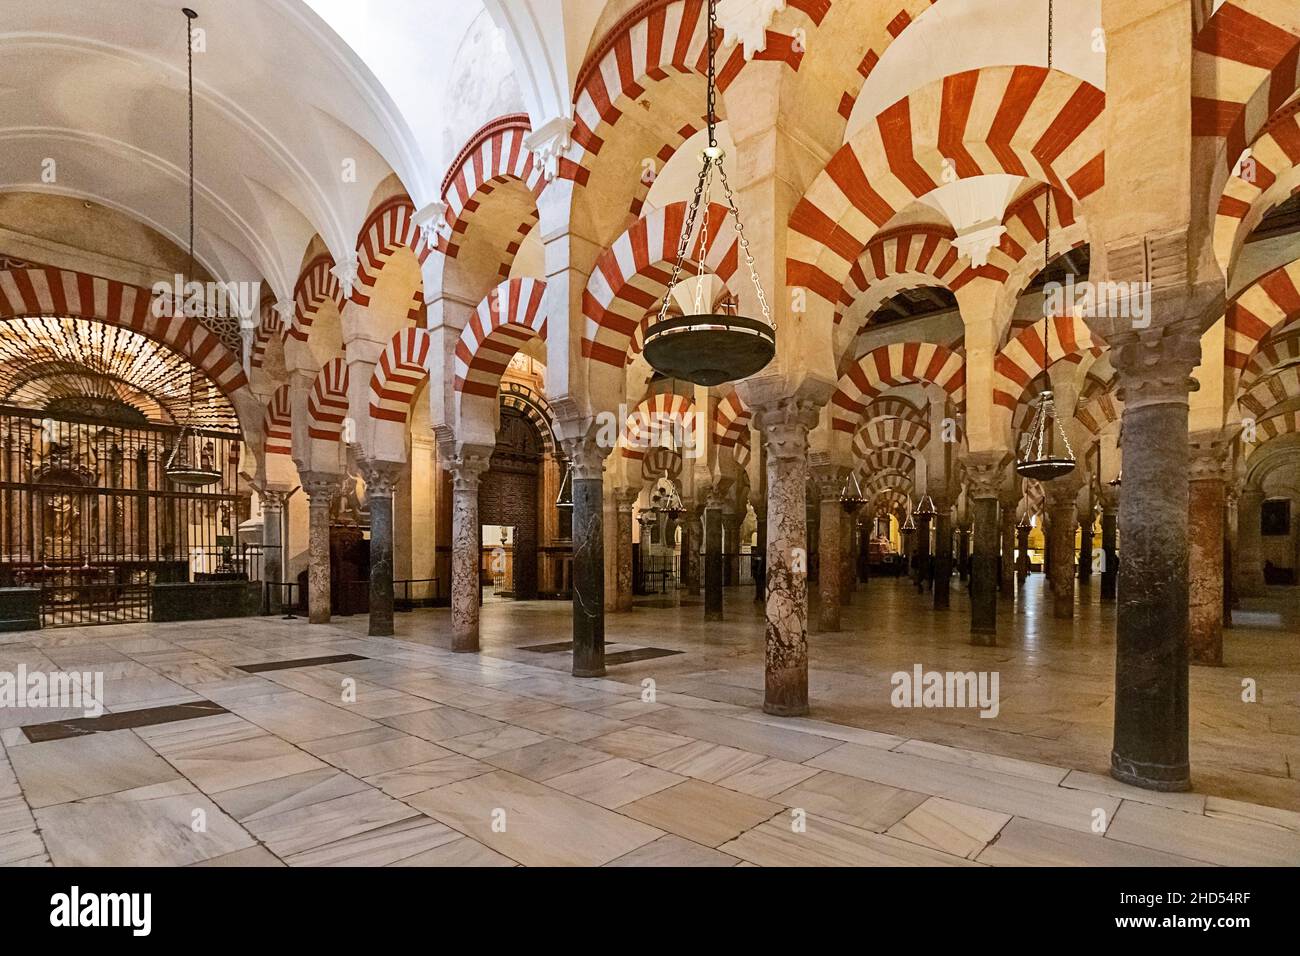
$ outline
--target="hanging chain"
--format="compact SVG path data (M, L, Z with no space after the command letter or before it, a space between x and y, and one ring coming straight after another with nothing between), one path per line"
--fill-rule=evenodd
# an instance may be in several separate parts
M712 148L717 148L716 131L716 80L715 65L717 21L716 0L708 0L708 50L706 83L708 139L708 145Z
M719 173L723 185L725 197L733 217L739 243L746 260L763 317L767 324L775 327L756 267L755 260L744 232L743 224L724 168L719 163Z
M1051 234L1053 198L1051 185L1049 180L1045 193L1045 229L1044 252L1044 271L1051 265ZM1054 0L1048 0L1047 19L1047 69L1050 74L1053 64L1053 20ZM1044 352L1044 372L1050 365L1050 340L1052 316L1047 314L1045 309Z

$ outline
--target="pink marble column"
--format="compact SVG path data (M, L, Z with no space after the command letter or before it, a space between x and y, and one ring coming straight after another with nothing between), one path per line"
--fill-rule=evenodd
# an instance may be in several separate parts
M1003 495L999 498L1000 512L1000 550L1001 554L999 588L1000 595L1004 597L1014 597L1015 585L1016 515L1017 498L1013 495Z
M342 476L323 472L302 472L299 477L309 498L308 589L309 624L328 623L331 617L330 519L331 507L341 488Z
M632 611L633 606L633 511L639 492L634 489L621 488L615 490L617 549L615 611L622 612Z
M452 577L451 582L452 650L456 652L478 652L480 645L480 560L482 539L479 520L478 497L481 475L488 468L489 455L480 453L462 452L457 458L449 460L446 465L452 479Z
M753 405L755 425L763 436L767 471L767 578L764 711L773 715L796 716L808 713L807 580L806 499L808 432L818 421L817 406L808 401L789 398Z
M857 542L857 511L847 513L841 504L840 513L841 529L840 534L842 545L838 572L840 581L839 600L842 607L852 605L852 596L858 585L858 566L859 548Z
M1188 644L1190 663L1220 667L1223 663L1224 589L1224 528L1226 509L1227 454L1231 445L1223 435L1199 433L1191 437L1189 465L1188 554L1189 616Z

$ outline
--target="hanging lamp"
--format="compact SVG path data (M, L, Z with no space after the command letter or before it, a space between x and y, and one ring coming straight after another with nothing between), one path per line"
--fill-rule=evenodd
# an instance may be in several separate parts
M840 495L840 502L845 512L850 515L854 514L866 504L867 500L864 496L857 477L856 470L851 470Z
M1040 481L1050 481L1071 473L1076 467L1075 456L1055 408L1053 391L1049 388L1040 393L1034 401L1035 413L1028 432L1024 437L1015 467L1017 473L1024 477ZM1050 184L1045 192L1045 213L1044 270L1050 265L1052 193ZM1051 71L1053 63L1053 0L1048 1L1047 53L1047 69ZM1044 373L1050 364L1050 341L1053 316L1044 312Z
M647 330L642 350L648 364L663 374L708 387L747 377L763 369L774 357L776 331L724 165L725 154L717 142L715 57L717 36L716 0L708 0L706 99L708 143L701 156L702 168L682 228L676 257L657 317ZM736 315L734 302L724 303L716 313L705 297L712 285L703 267L714 237L710 235L710 204L715 175L723 191L728 213L732 216L739 244L747 263L762 315L762 320ZM702 206L703 210L699 239L692 314L669 318L668 311L691 245Z
M924 518L933 518L937 513L931 496L924 494L919 500L913 513L917 516Z
M913 532L916 530L916 526L910 508L900 526L900 531L905 532Z
M195 391L195 373L191 369L188 391L188 413L164 466L166 477L174 484L192 488L204 487L221 481L222 473L214 467L211 455L195 454L191 443L200 440L195 425L194 395ZM183 289L194 276L194 226L195 222L194 183L194 109L192 21L197 18L197 13L189 8L181 8L186 19L185 38L187 53L188 100L188 150L189 164L188 203L189 215L187 276Z
M566 461L564 474L562 478L555 505L558 509L571 510L574 506L572 480L572 465Z

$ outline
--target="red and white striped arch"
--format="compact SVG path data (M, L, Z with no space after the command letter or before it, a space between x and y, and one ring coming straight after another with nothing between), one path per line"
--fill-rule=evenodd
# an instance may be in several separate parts
M411 328L397 332L382 352L372 374L369 386L369 411L372 419L403 424L408 423L410 410L416 393L429 375L428 365L431 345L430 335L423 328Z
M287 331L288 336L300 341L306 341L317 313L326 302L333 302L341 314L346 301L340 283L332 271L335 265L334 260L327 253L316 257L305 266L295 285L293 293L295 312L293 325Z
M634 192L629 208L629 214L640 218L644 205L644 201L658 174L669 162L684 143L707 125L707 121L702 119L697 121L686 123L668 136L663 146L656 152L654 159L657 165L643 169Z
M227 396L248 384L239 356L224 345L219 338L196 318L171 315L155 316L153 310L154 298L150 290L109 279L48 267L32 267L16 269L0 269L0 319L34 316L67 316L91 319L134 330L169 347L183 356L207 376L220 391Z
M837 152L792 211L787 276L790 285L804 286L834 304L852 265L877 231L899 211L940 186L948 169L960 178L1003 173L1028 177L1064 188L1076 199L1093 194L1104 179L1103 122L1104 93L1082 80L1040 67L990 67L951 75L916 92L888 108Z
M745 405L733 385L718 401L714 414L713 433L715 443L720 447L735 447L737 443L748 431L752 413Z
M1097 435L1109 424L1120 420L1124 404L1118 400L1116 391L1112 390L1094 396L1077 408L1074 417L1078 421L1093 435Z
M1300 6L1291 0L1228 0L1207 16L1203 0L1198 15L1203 24L1193 37L1192 94L1191 111L1193 135L1223 141L1214 186L1221 187L1247 145L1252 142L1273 114L1300 88Z
M928 430L929 424L926 413L904 398L894 395L883 395L872 400L863 415L863 420L868 423L875 421L896 418L915 423Z
M671 392L652 395L644 399L628 417L621 438L622 454L626 459L641 460L649 450L658 447L670 447L679 452L696 449L698 436L694 403L690 398Z
M927 446L930 439L930 430L924 424L903 418L877 418L870 421L855 433L852 446L855 454L861 458L876 449L899 447L913 448L918 451L922 450Z
M910 503L908 493L893 487L883 487L873 492L871 506L871 513L875 516L906 514Z
M1268 414L1274 407L1292 399L1300 397L1300 366L1291 366L1282 369L1273 374L1260 379L1252 387L1240 394L1238 402L1241 408L1249 412L1258 419Z
M1284 434L1293 433L1300 433L1300 410L1291 410L1263 419L1257 423L1257 445Z
M989 263L981 273L997 280L1010 283L1018 294L1044 268L1047 198L1050 190L1051 199L1053 259L1064 252L1087 241L1086 225L1076 212L1076 205L1065 191L1042 184L1015 201L1004 214L1003 223L1006 230L996 247L990 251Z
M622 369L638 328L647 315L657 309L666 290L687 210L687 202L676 202L655 211L634 224L599 256L583 294L584 331L582 353L594 361ZM701 236L704 210L700 212L690 251L692 274L701 267L729 286L738 264L738 239L725 206L713 202L709 207L709 228L706 236ZM702 240L707 238L709 248L703 264L699 263Z
M1293 363L1300 363L1300 325L1293 329L1287 325L1274 330L1261 342L1257 350L1242 372L1238 386L1239 391L1249 389L1259 378L1268 374L1277 367Z
M265 301L261 303L259 324L254 334L254 338L250 354L250 367L259 368L263 367L266 348L274 336L283 340L284 334L284 325L279 314L275 308L273 302Z
M857 65L856 73L844 90L837 105L837 111L848 122L863 87L889 45L919 16L931 7L938 0L895 0L894 4L881 4L880 15L873 14L853 23L855 38L865 46L865 52Z
M905 474L910 474L914 473L916 463L914 454L902 447L872 448L861 456L861 466L864 472L871 475L890 472L897 472Z
M886 299L903 289L924 285L937 285L952 289L958 288L964 282L963 273L970 271L951 239L955 236L952 230L938 226L909 226L876 235L850 267L849 280L842 290L839 307L835 311L834 324L839 325L849 307L865 296L871 295L866 304L866 312L870 313Z
M1250 156L1225 183L1219 200L1214 227L1214 248L1217 262L1228 275L1238 253L1248 236L1271 207L1283 201L1296 191L1300 164L1300 102L1295 102L1280 111L1270 119L1261 132L1249 145Z
M1000 350L994 361L993 403L1013 413L1025 390L1036 377L1059 361L1081 362L1086 355L1098 356L1105 346L1104 342L1090 330L1081 318L1071 315L1051 317L1052 326L1050 352L1044 340L1049 319L1044 319L1023 329Z
M274 391L266 406L264 422L265 450L267 455L291 456L292 452L292 408L288 384L281 386Z
M496 185L513 180L523 184L537 199L547 185L541 166L535 163L532 152L525 147L524 140L531 130L528 114L510 114L491 121L473 135L455 159L443 183L443 197L447 207L445 218L451 230L451 238L439 237L438 248L453 259L458 254L461 238L470 224L470 216L479 208L482 196L492 193Z
M347 417L349 408L348 392L349 386L349 372L347 364L342 357L336 357L325 364L314 380L307 402L309 424L308 433L311 438L335 443L342 438L343 421Z
M407 196L399 196L386 201L376 208L367 219L358 236L357 249L358 263L357 280L352 293L352 300L361 306L369 306L371 293L385 265L395 252L403 248L409 249L422 266L430 252L422 231L415 223L415 207ZM412 321L419 320L423 299L422 283L414 292L408 318Z
M455 351L455 367L454 389L458 392L492 398L496 396L502 375L519 349L535 337L545 341L547 333L546 318L541 307L546 283L541 279L524 278L507 281L494 288L480 303L462 333Z
M851 433L856 431L871 401L889 388L914 383L936 386L944 391L955 405L961 405L964 399L965 366L961 356L942 345L920 342L905 342L881 346L864 355L848 368L832 397L832 427L836 430Z
M673 74L704 74L707 57L707 5L705 0L643 0L614 24L581 67L575 84L573 140L577 147L572 164L561 163L559 176L584 184L593 158L600 152L610 127L616 125L629 104L643 97L649 85ZM804 56L792 36L768 29L766 50L756 54L754 59L783 62L796 71ZM724 92L745 64L742 50L735 44L718 67L718 90ZM825 0L791 0L790 6L804 12L815 26L825 12Z
M1238 375L1247 366L1261 344L1272 331L1286 325L1300 315L1300 259L1266 273L1243 291L1226 307L1225 364Z

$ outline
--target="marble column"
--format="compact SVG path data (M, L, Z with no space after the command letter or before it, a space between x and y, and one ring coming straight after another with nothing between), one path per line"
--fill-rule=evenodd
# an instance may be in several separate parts
M1075 582L1075 559L1074 536L1076 525L1076 498L1078 491L1077 484L1062 484L1063 478L1045 484L1049 513L1048 546L1050 553L1049 579L1053 600L1053 616L1058 619L1068 620L1074 617Z
M721 494L710 492L708 496L704 516L705 559L704 564L704 620L709 621L719 621L723 619L723 510L725 500Z
M968 570L968 564L971 552L971 541L972 531L969 525L957 527L957 570L959 581L963 583L967 580Z
M618 489L614 492L617 518L616 582L615 611L620 612L632 611L633 606L633 511L639 492L634 489Z
M1077 576L1080 584L1085 585L1091 582L1093 563L1093 553L1095 545L1095 513L1089 507L1079 513L1080 540L1077 564Z
M573 562L573 613L572 618L573 648L572 675L578 677L600 677L605 675L604 648L604 602L603 462L609 451L597 441L597 431L591 426L577 436L562 439L562 446L571 465L574 504L572 522Z
M333 503L341 491L342 475L320 472L302 472L300 476L303 487L309 498L308 585L308 619L311 624L328 623L331 618L330 516Z
M723 574L723 587L732 587L739 582L739 566L741 546L740 535L740 528L743 516L732 511L724 511L722 515L724 567Z
M998 582L998 556L999 544L998 495L1003 455L981 454L968 457L966 466L968 481L967 493L972 505L974 528L974 552L971 559L970 578L971 613L971 644L990 647L996 643Z
M852 596L858 585L858 556L859 552L857 526L857 511L846 512L841 504L841 526L840 533L842 545L840 550L839 583L839 603L843 606L851 606Z
M452 541L451 574L452 649L456 652L475 652L479 651L480 591L480 561L482 537L479 518L479 492L481 475L488 469L490 455L465 453L445 464L452 481Z
M1192 370L1200 361L1199 335L1195 328L1112 338L1112 361L1118 373L1123 412L1123 489L1119 511L1119 530L1126 551L1119 572L1116 642L1116 695L1111 774L1120 781L1153 790L1176 791L1190 788L1188 733L1188 396Z
M1017 498L1004 496L999 499L1001 524L1000 529L1000 547L1001 551L999 589L1001 596L1008 598L1014 597L1015 587L1016 512Z
M1118 574L1117 530L1118 492L1103 493L1101 523L1101 544L1103 559L1100 596L1103 603L1116 601Z
M269 614L279 614L283 606L284 590L281 586L283 574L283 546L282 542L283 510L289 496L288 490L264 488L260 494L263 519L262 532L262 575L267 593L267 610Z
M1029 543L1030 525L1027 523L1023 525L1017 524L1016 528L1017 534L1017 546L1018 552L1016 562L1016 574L1022 585L1027 578L1030 572Z
M828 469L813 479L818 497L818 579L819 601L818 630L824 632L834 632L840 629L842 575L841 561L845 543L841 535L845 515L839 499L844 480L838 469Z
M682 547L684 584L688 594L699 594L701 587L700 549L703 541L703 508L692 506L686 511L682 525Z
M1238 499L1237 576L1237 588L1240 595L1246 597L1262 596L1267 592L1263 572L1263 556L1261 527L1262 507L1265 496L1261 488L1246 486L1241 492Z
M1239 495L1239 488L1234 481L1230 480L1225 484L1224 551L1224 627L1229 628L1233 627L1232 610L1239 606L1235 570L1237 560L1236 549L1238 522L1237 504Z
M365 482L370 521L369 636L391 636L394 632L393 538L394 528L393 495L403 467L402 463L378 460L362 460L359 465Z
M1193 435L1189 451L1188 564L1189 611L1188 623L1189 659L1192 664L1219 666L1223 664L1224 587L1224 527L1226 508L1226 462L1230 444L1220 433Z
M766 569L767 511L764 503L759 506L755 507L756 521L756 538L755 551L757 556L754 577L754 598L756 603L762 603L766 601Z
M934 518L935 533L933 567L934 581L933 606L935 610L948 609L950 605L950 589L953 559L953 544L951 510L950 503L947 499L936 496L934 500L937 512Z
M808 713L807 582L807 537L805 500L807 477L808 432L819 421L815 403L792 398L754 405L754 420L765 441L767 484L767 532L766 569L767 585L765 643L765 692L763 709L767 714L797 716Z

